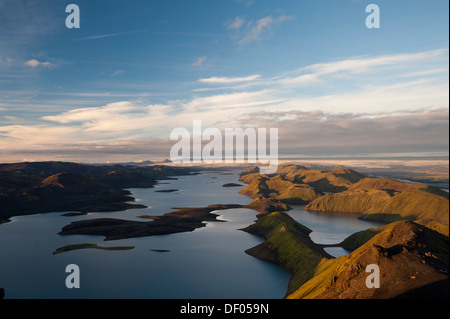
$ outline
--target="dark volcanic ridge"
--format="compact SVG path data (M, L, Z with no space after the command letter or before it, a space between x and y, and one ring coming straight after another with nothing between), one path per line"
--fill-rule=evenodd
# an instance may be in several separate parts
M135 208L145 208L146 206L133 203L134 199L126 188L151 188L160 180L171 179L175 176L197 174L200 169L193 167L188 168L182 167L172 167L160 165L146 166L133 166L111 165L97 166L63 162L31 162L29 163L0 164L0 220L6 220L12 216L51 212L59 212L64 211L85 213L89 212L120 211Z

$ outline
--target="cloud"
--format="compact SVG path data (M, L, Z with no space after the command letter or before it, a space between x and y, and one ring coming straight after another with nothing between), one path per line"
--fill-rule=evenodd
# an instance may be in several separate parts
M143 138L141 139L119 139L112 141L93 142L83 143L58 143L45 145L41 144L33 148L27 147L27 145L13 149L9 149L2 153L2 160L7 162L26 161L42 161L49 160L72 161L96 163L138 161L144 159L149 159L154 160L160 158L167 158L173 143L169 138Z
M260 125L264 127L279 127L279 146L283 154L340 154L389 153L426 151L435 152L448 150L449 140L448 136L449 130L448 121L449 111L446 107L437 109L414 111L405 110L401 113L380 113L375 117L371 114L343 113L339 114L317 110L306 112L301 111L279 112L256 112L238 122L242 126Z
M245 19L240 17L236 17L234 20L230 21L225 24L228 29L239 30L244 23L245 21Z
M45 109L46 114L31 124L17 125L5 125L0 127L0 148L4 154L19 149L37 154L42 150L60 156L71 154L75 157L102 154L125 154L128 150L131 157L145 152L145 146L138 141L153 139L154 144L168 138L172 129L179 127L191 128L192 120L202 120L202 128L215 127L222 129L228 127L278 127L280 137L280 152L295 154L340 154L402 152L448 152L448 112L449 90L448 79L441 76L447 68L447 50L434 50L416 53L347 58L335 61L312 64L266 78L261 74L253 74L246 76L212 76L197 80L194 85L221 86L221 92L197 92L191 97L154 104L126 100L132 96L105 94L108 98L114 97L120 101L92 107L80 107L66 111L54 111L53 105ZM83 98L93 95L101 97L101 93L68 93L61 94ZM0 100L0 106L6 106L9 111L12 99ZM13 121L16 113L4 114L3 119ZM70 102L81 104L76 98Z
M130 32L123 32L119 33L114 33L106 34L91 36L86 37L77 39L77 40L81 41L82 40L88 40L101 39L105 38L114 37L116 36L128 34Z
M417 53L384 55L373 57L359 57L346 59L325 63L320 63L307 66L299 69L292 73L300 74L295 76L284 76L279 81L280 84L288 86L295 86L318 82L321 77L328 76L342 77L350 75L353 76L365 73L371 74L389 71L394 71L400 69L410 69L417 66L418 63L425 63L430 61L448 59L445 56L448 51L447 49L439 49L437 50L426 51ZM409 76L418 76L426 74L427 71L429 75L430 70L420 72L409 73ZM438 71L434 70L432 71L438 74Z
M270 33L275 27L278 27L285 22L293 19L293 17L284 15L277 16L279 17L267 16L262 18L256 21L249 21L245 24L245 18L237 17L233 20L224 24L229 29L236 32L237 44L240 46L248 45L252 43L261 41L263 37Z
M167 118L172 109L172 105L159 105L155 104L149 105L142 105L127 101L111 103L100 107L93 107L74 109L57 115L41 117L43 120L78 127L85 133L97 132L96 138L101 139L120 138L120 136L133 135L147 135L158 134L158 130L162 130L166 135Z
M237 83L248 82L257 80L262 76L258 75L249 75L251 76L241 77L213 77L200 79L197 81L201 83L214 84L232 84Z
M123 32L113 33L97 35L90 36L76 39L77 41L90 40L102 39L107 38L119 36L123 35L127 35L137 33L139 33L151 31L152 30L146 29L142 29L144 30L139 30Z
M442 73L447 73L449 72L448 68L436 68L438 69L433 69L420 71L414 72L406 73L400 76L407 77L417 77L427 75L432 75Z
M118 75L126 73L124 70L118 70L114 72L109 75L110 77L114 77Z
M140 107L130 102L118 102L99 107L81 108L75 109L62 113L58 115L50 116L44 116L43 119L48 121L52 121L64 124L68 123L79 122L89 122L98 121L113 115L117 115L124 114L138 110Z
M321 110L280 112L276 111L254 111L240 117L233 127L275 127L279 129L279 148L281 156L292 155L353 155L362 154L420 152L441 153L448 149L448 138L449 128L448 123L449 111L446 107L438 109L379 113L375 118L373 114L341 113L325 112ZM150 156L167 157L174 142L168 139L168 134L158 137L149 137L147 132L146 136L125 136L121 134L109 137L105 132L98 131L94 134L82 126L63 126L41 125L34 126L12 125L0 127L0 134L9 138L0 140L0 145L5 151L1 154L7 158L16 154L37 158L47 155L51 159L90 161L114 161L126 159L138 160ZM131 131L137 129L130 126L136 122L138 128L149 128L162 119L157 119L151 122L150 107L140 106L145 112L130 118L131 109L114 120L116 125L121 122ZM110 116L111 109L118 108L124 110L118 105L95 109L97 114L91 113L89 117L98 119L103 116ZM201 123L203 129L211 126L206 121ZM136 121L141 116L145 117L142 122ZM175 119L174 127L180 123ZM186 128L191 128L184 123ZM165 109L164 114L168 114Z
M24 120L20 118L15 116L3 116L3 118L9 121L19 121Z
M195 67L203 65L204 63L207 59L207 57L205 56L204 56L197 58L192 64L192 66L197 66Z
M41 62L35 59L31 59L27 61L24 64L30 67L35 68L40 66L49 68L54 66L55 65L47 61L45 62Z

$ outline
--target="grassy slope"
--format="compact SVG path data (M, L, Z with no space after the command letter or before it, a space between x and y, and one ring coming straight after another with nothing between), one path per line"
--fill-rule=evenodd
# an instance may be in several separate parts
M360 218L370 220L386 221L390 222L398 220L408 220L431 219L442 221L448 224L449 208L448 194L432 187L421 185L423 184L410 184L388 179L369 178L365 178L354 184L348 190L341 193L330 193L311 202L305 209L313 211L338 212L345 212L363 214Z
M449 224L449 200L448 193L444 192L437 188L421 184L407 183L385 178L369 178L350 169L339 168L323 170L310 170L303 166L297 165L282 165L278 169L276 174L270 176L256 173L254 169L242 174L240 180L248 184L240 193L254 198L263 197L288 204L307 204L306 209L312 211L353 213L360 214L361 219L389 222L401 220L412 220L431 219L440 221ZM323 192L330 192L323 196Z
M248 185L239 192L252 198L265 197L288 204L306 204L322 195L322 194L307 184L294 182L281 175L270 176L254 173L242 176L240 180L248 184Z
M439 297L448 296L448 237L438 233L421 225L406 221L402 221L389 224L371 232L372 237L349 255L325 261L318 265L314 276L287 297L295 299L306 298L392 298L410 294L425 297L429 294ZM377 264L381 270L381 287L377 289L368 289L365 285L365 279L368 275L365 271L365 267L369 264ZM439 289L432 289L427 287L439 287Z
M403 220L416 220L417 224L407 221L391 223L380 228L357 232L342 242L341 246L354 251L349 255L338 258L332 258L310 240L308 229L292 220L287 214L277 212L262 217L254 224L243 230L266 238L265 242L246 251L251 255L280 265L291 272L292 276L288 290L289 298L389 298L402 296L406 294L426 296L435 294L439 297L448 293L444 286L448 281L448 194L437 189L419 184L411 184L388 179L368 178L353 171L344 169L322 170L311 170L295 165L286 165L280 167L275 176L260 175L252 172L240 178L249 185L241 192L250 196L264 196L278 200L286 193L292 190L293 185L310 187L319 191L330 191L331 193L314 198L306 208L313 207L317 210L362 213L364 218L388 221ZM365 266L369 263L376 263L389 273L384 276L385 288L370 290L365 287Z
M339 192L347 190L350 186L365 177L365 176L349 169L339 168L320 170L311 170L299 165L281 165L277 171L277 174L281 174L293 181L302 182L311 186L322 192Z
M296 222L287 214L278 212L274 212L261 218L254 224L249 226L243 230L250 233L264 237L266 241L258 246L245 250L248 254L261 259L278 264L288 270L292 275L288 289L288 293L292 292L314 275L315 269L325 260L330 257L322 248L313 243L309 237L310 229Z

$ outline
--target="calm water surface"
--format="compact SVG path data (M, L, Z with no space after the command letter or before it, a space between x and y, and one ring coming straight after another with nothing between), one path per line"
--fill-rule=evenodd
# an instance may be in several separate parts
M237 182L239 171L227 176L217 172L191 176L183 176L175 180L163 181L153 189L130 189L137 200L150 208L114 212L92 213L86 216L66 217L63 212L14 217L10 223L0 225L0 287L5 288L6 298L282 298L285 294L290 275L280 267L264 262L245 254L245 250L262 242L260 238L238 230L254 222L256 212L248 209L233 209L220 211L220 219L227 222L208 222L206 227L190 232L103 242L103 236L71 235L62 236L57 234L65 224L78 220L105 217L139 220L136 216L144 214L158 215L171 211L173 207L196 207L222 203L248 204L251 200L246 196L238 195L239 187L223 188L223 183ZM101 246L136 246L131 250L111 251L92 249L76 250L54 255L53 251L65 245L91 243ZM80 269L80 289L68 289L65 285L65 267L69 264L77 264ZM180 189L172 193L159 193L154 191L163 189ZM169 252L156 252L151 249L171 250Z
M304 206L293 206L294 209L287 212L290 216L298 222L306 226L312 230L310 237L315 243L322 244L336 244L341 242L350 235L356 232L370 228L377 228L385 224L384 223L361 220L357 219L357 215L334 213L313 213L303 210ZM332 256L337 257L349 254L349 251L339 247L329 247L324 249Z
M246 209L232 209L219 211L221 222L208 222L205 227L192 232L108 241L103 241L103 236L75 235L57 235L62 227L73 221L85 219L107 217L142 221L138 216L143 214L158 215L172 211L174 207L200 207L212 204L248 204L252 199L237 193L242 187L223 188L223 184L238 181L239 172L235 171L231 173L205 172L200 175L182 176L176 180L162 181L155 188L143 189L130 189L137 202L147 205L147 209L136 209L117 212L104 212L72 217L62 216L63 212L14 217L10 223L0 225L0 287L5 288L6 298L168 298L284 298L290 275L280 267L246 255L245 250L261 243L262 239L239 230L255 222L256 211ZM337 243L354 232L381 225L348 217L309 213L299 206L289 212L292 217L313 230L311 237L316 243ZM136 246L130 250L111 251L92 249L75 250L55 255L52 254L57 248L71 244L79 244L90 243L105 247L120 246ZM67 264L77 264L80 269L80 289L68 289L65 285ZM331 255L338 256L349 253L340 248L326 248ZM165 189L179 189L173 193L154 192ZM156 252L151 249L170 251L166 252Z

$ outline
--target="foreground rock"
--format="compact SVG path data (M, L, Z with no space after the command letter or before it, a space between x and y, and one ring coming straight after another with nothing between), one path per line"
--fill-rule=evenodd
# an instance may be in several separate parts
M289 298L360 299L416 298L449 298L449 242L447 237L423 226L409 221L402 221L390 224L350 254L324 263L316 269L316 275L289 296ZM366 266L374 263L380 270L380 288L368 289L365 282L367 277Z

